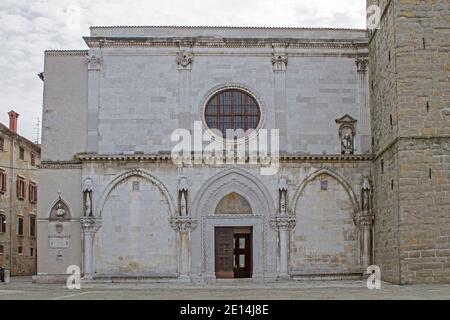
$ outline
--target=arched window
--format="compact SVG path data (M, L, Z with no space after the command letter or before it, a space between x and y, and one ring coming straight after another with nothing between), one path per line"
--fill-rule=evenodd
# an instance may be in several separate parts
M235 130L240 129L244 130L245 132L250 129L256 129L260 121L261 114L260 109L255 99L246 92L236 89L229 89L220 92L213 96L208 102L205 109L205 119L207 124L210 129L217 129L221 131L223 137L225 137L227 128Z

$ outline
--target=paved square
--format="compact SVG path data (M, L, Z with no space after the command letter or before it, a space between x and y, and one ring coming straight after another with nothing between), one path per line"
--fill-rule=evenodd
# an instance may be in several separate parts
M295 281L262 284L247 282L226 281L214 284L202 285L158 283L122 283L86 284L82 286L81 290L68 290L63 284L32 284L29 277L12 278L9 285L0 284L0 300L22 299L45 300L56 300L87 299L92 300L113 299L176 300L201 300L230 299L269 300L334 299L352 300L357 299L369 300L392 299L450 299L450 285L426 285L400 286L383 283L381 290L368 290L363 281Z

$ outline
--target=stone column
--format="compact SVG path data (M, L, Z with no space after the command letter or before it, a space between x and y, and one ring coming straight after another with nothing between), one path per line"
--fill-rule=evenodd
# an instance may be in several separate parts
M355 62L356 62L358 77L358 96L360 115L358 130L359 143L358 148L359 153L367 153L371 151L370 130L370 116L368 98L368 87L367 66L369 62L367 58L357 58Z
M372 227L374 219L374 215L362 215L360 219L360 226L362 237L362 265L365 271L372 263Z
M88 280L93 279L94 272L93 255L93 242L95 234L101 227L101 221L93 217L83 217L79 219L82 226L83 231L84 247L84 279Z
M190 232L195 228L197 224L197 220L193 219L190 217L183 217L179 216L181 217L172 218L170 222L175 231L179 232L180 236L179 267L179 279L181 280L190 281L191 265L191 249Z
M88 124L87 133L87 152L94 153L98 152L98 121L100 101L100 76L101 68L103 61L102 57L91 54L87 60L88 66L88 113L87 126Z
M285 47L282 45L274 45L274 51L272 56L272 60L274 76L275 99L274 103L275 111L275 129L279 129L280 137L279 135L280 143L280 151L286 151L287 145L287 112L286 89L286 72L288 60L287 54L285 52Z
M297 220L293 217L285 216L279 216L272 220L271 224L274 229L278 231L279 235L279 248L280 252L279 273L279 278L289 278L289 238L290 230L294 228Z

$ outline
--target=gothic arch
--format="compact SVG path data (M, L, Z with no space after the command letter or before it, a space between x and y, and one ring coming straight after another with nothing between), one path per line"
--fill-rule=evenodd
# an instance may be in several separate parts
M343 187L347 193L351 201L353 209L353 221L356 223L359 211L360 211L358 201L356 196L351 186L346 179L337 173L327 168L323 168L316 171L304 179L295 192L293 198L291 208L292 212L295 212L298 200L300 196L308 184L314 180L321 175L327 175L333 178L339 182Z
M196 216L205 216L214 215L214 210L222 199L230 193L235 192L243 196L250 204L253 214L260 215L268 215L276 213L273 200L270 194L261 181L245 170L234 168L225 170L211 178L203 184L202 188L196 193L193 204L192 214Z
M171 217L176 215L176 210L171 197L167 189L162 182L150 174L145 171L141 169L133 169L123 173L119 175L111 181L105 189L100 199L96 209L95 217L101 218L103 208L108 197L111 192L118 184L127 179L131 177L136 176L146 179L152 183L157 186L164 195L167 201L169 208Z

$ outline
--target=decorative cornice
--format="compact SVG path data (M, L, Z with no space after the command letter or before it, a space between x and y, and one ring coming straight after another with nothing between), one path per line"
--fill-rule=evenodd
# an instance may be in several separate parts
M295 49L321 48L330 49L354 49L367 47L367 41L363 40L345 39L294 39L260 38L226 38L212 39L209 37L185 37L181 38L173 37L83 37L86 43L90 48L103 47L101 48L114 47L178 47L181 42L188 42L197 47L220 48L273 48L275 46L289 47Z
M172 157L171 154L146 154L124 155L110 155L88 154L79 154L75 157L82 162L87 161L129 161L127 160L136 161L172 161ZM357 155L342 155L338 154L322 155L289 154L281 154L278 158L281 160L289 161L293 160L300 161L373 161L373 154ZM246 156L246 161L248 161L250 157ZM53 162L56 164L60 162ZM193 155L191 159L193 160Z
M81 169L82 165L80 161L42 161L40 165L37 167L40 169Z
M172 228L176 231L183 232L188 232L193 230L197 227L197 223L198 223L197 219L193 219L192 217L176 217L170 219L170 224Z
M51 56L88 56L89 51L87 50L46 50L45 53L46 55Z

